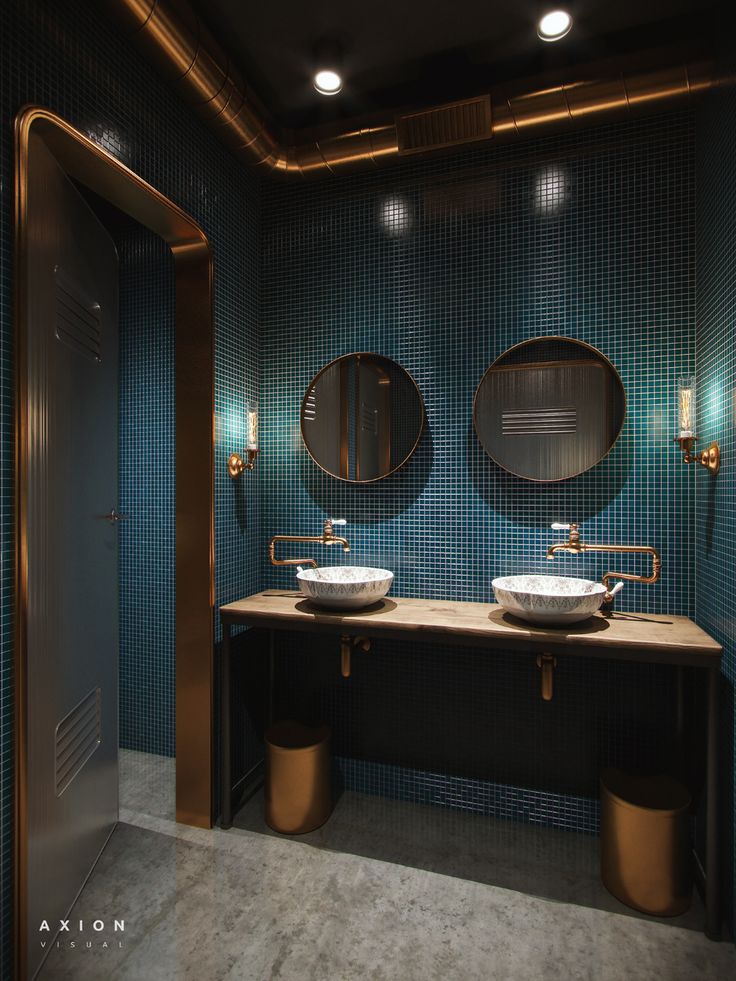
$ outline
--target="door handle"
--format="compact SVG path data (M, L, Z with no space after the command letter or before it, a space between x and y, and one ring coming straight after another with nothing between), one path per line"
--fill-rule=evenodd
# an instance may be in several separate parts
M113 525L122 520L128 520L128 515L124 515L117 512L113 506L108 514L98 515L95 517L99 520L106 520Z

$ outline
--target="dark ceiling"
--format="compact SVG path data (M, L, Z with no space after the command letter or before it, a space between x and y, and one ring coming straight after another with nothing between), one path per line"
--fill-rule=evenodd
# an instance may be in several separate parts
M281 126L288 128L316 126L351 117L368 117L390 109L423 106L488 91L492 86L541 74L569 76L573 66L658 48L663 58L670 52L706 50L717 4L695 0L573 0L540 4L534 0L460 0L445 2L413 0L374 0L359 4L334 0L316 0L312 3L247 3L243 0L193 0L197 10L214 35L236 60L242 73ZM344 90L330 98L318 95L311 86L314 43L325 37L340 40L343 51ZM567 38L552 44L538 40L535 24L540 14L561 5L572 13L576 22Z

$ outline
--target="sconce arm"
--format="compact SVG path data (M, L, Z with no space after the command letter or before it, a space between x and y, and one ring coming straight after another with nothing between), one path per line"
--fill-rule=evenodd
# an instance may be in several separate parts
M228 471L231 477L235 479L241 476L245 470L253 470L255 465L256 458L259 452L258 448L249 448L244 451L247 457L247 461L240 453L234 452L228 459Z
M683 455L682 459L685 464L697 463L708 469L711 474L715 475L719 472L721 459L720 447L717 441L713 441L708 447L700 451L695 450L696 436L690 437L676 437L673 441L679 444Z

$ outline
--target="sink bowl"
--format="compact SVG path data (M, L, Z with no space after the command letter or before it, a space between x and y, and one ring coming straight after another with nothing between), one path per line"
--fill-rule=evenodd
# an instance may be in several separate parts
M575 578L540 575L521 575L493 579L492 585L497 602L510 613L528 622L549 625L573 623L586 619L595 613L603 603L606 588L602 583Z
M334 609L358 609L377 602L388 592L394 577L392 572L378 568L347 566L336 566L304 569L297 573L297 578L301 592L312 602L322 607Z

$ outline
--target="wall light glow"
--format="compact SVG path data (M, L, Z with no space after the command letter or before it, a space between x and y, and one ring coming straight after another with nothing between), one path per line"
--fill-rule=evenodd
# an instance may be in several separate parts
M399 237L408 233L411 229L413 222L411 210L409 203L405 198L399 195L390 195L381 201L380 212L380 221L388 237Z
M548 217L558 214L564 208L569 196L569 178L567 172L558 166L551 164L540 169L535 178L534 195L534 209L537 215Z

